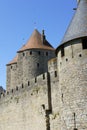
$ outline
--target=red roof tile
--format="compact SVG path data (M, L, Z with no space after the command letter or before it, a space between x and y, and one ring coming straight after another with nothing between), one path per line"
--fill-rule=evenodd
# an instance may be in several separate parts
M45 38L44 43L43 42L42 38L43 36L35 29L33 33L27 43L24 45L23 46L18 52L19 52L30 49L42 49L51 50L55 50ZM18 55L16 55L16 57L11 61L6 65L9 65L17 63Z
M28 41L18 52L30 49L41 49L54 50L54 49L46 39L45 40L43 44L42 35L35 29L33 33Z

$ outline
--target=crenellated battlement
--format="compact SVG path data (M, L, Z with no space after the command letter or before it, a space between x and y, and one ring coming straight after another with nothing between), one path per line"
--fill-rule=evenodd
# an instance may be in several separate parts
M78 0L78 5L74 16L67 30L61 43L56 50L56 56L55 54L55 50L47 41L43 30L41 35L36 29L27 43L17 52L17 56L7 65L7 91L4 93L1 92L0 97L0 130L39 130L87 130L87 0Z
M69 63L73 62L77 64L77 61L85 62L86 60L87 55L86 48L84 46L83 39L78 39L71 41L62 46L57 49L59 49L58 52L57 56L58 56L57 62L58 64L57 65L59 69L60 70L64 68L66 68L66 67Z
M72 129L73 127L73 122L68 123L68 116L70 120L72 120L72 116L74 112L75 114L73 115L76 115L78 120L79 120L78 126L78 130L79 128L80 130L82 121L79 119L82 119L84 123L85 121L85 120L84 116L87 111L86 106L87 108L87 99L86 101L87 93L87 81L86 83L87 75L87 43L86 45L87 38L81 38L73 40L61 45L58 49L57 60L57 66L59 74L59 84L61 91L61 100L62 104L60 110L61 108L61 113L63 113L61 117L63 118L64 117L66 121L67 127L67 128ZM62 126L64 126L63 119L62 121Z
M10 89L10 90L5 92L5 93L0 95L0 102L4 100L2 99L6 99L12 96L13 97L16 95L20 94L25 91L26 91L31 94L29 95L31 96L35 94L32 92L35 92L35 90L38 95L38 91L41 89L45 89L44 88L45 84L47 87L48 83L48 76L49 74L51 78L52 75L52 81L51 82L56 79L58 78L57 72L57 70L55 75L55 71L51 73L45 73L38 76L32 79L24 84L23 83L20 85L14 87L16 88ZM47 88L48 87L45 88L46 90Z

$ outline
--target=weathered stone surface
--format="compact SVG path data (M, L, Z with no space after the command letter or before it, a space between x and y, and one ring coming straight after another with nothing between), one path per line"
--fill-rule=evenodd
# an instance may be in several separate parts
M50 115L53 113L51 109L52 109L53 104L51 104L51 102L54 102L55 106L56 104L55 99L52 100L54 101L51 101L52 96L55 97L52 95L51 94L51 84L49 84L51 76L47 73L44 73L44 77L41 75L37 77L37 81L35 84L35 79L33 79L30 81L30 85L28 87L28 83L25 83L24 86L18 86L18 88L13 88L15 89L8 91L10 92L5 93L5 95L1 95L0 104L0 130L16 130L14 129L21 130L40 130L38 129L46 130L48 126L48 124L46 124L47 120L47 116L48 117L48 121L50 121ZM52 75L53 80L57 86L58 78L54 76L56 75ZM54 112L55 113L57 113L55 109ZM52 121L50 122L53 122L53 118ZM53 85L52 87L54 87ZM51 124L50 125L51 127Z
M61 97L60 107L61 115L61 129L68 130L66 129L70 130L74 128L75 126L79 129L84 130L82 129L86 130L87 128L87 121L86 117L87 109L87 51L86 49L82 49L82 44L81 40L77 40L73 41L64 46L65 55L62 58L61 55L61 50L59 51L58 56L58 61L59 79L59 86L61 93L60 91ZM74 114L75 112L75 116L74 118ZM75 117L75 121L74 119Z
M87 18L87 14L85 14L87 9L87 0L79 0L79 5L77 11L77 13L72 21L63 41L63 44L58 47L56 52L57 56L55 59L55 51L49 50L30 49L26 50L22 48L22 52L18 52L18 59L17 64L7 65L7 92L0 95L0 130L57 130L87 130L87 36L87 27ZM85 19L79 19L83 17ZM84 38L81 37L86 37ZM48 61L48 66L47 64Z

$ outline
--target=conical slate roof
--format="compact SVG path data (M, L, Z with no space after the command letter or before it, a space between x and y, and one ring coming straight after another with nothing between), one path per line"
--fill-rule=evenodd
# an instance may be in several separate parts
M45 38L44 43L42 39L44 37L38 32L39 31L35 29L33 33L28 41L18 52L30 49L41 49L54 50L54 49L46 39Z
M77 9L73 18L72 19L72 20L67 30L61 43L62 44L63 44L71 40L83 37L87 36L87 0L79 0Z

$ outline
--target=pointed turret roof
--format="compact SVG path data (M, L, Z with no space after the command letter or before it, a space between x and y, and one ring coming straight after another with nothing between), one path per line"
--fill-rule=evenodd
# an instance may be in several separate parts
M14 59L7 64L7 65L16 64L17 63L18 55L17 55L13 58Z
M86 37L87 35L87 0L79 0L78 2L78 6L73 18L72 19L72 20L67 30L61 43L62 44L63 44L74 39L81 38L82 37Z
M30 49L41 49L54 50L54 49L50 44L45 38L45 36L43 33L42 35L38 32L39 31L35 29L30 38L24 46L23 44L23 47L17 52L19 52Z

